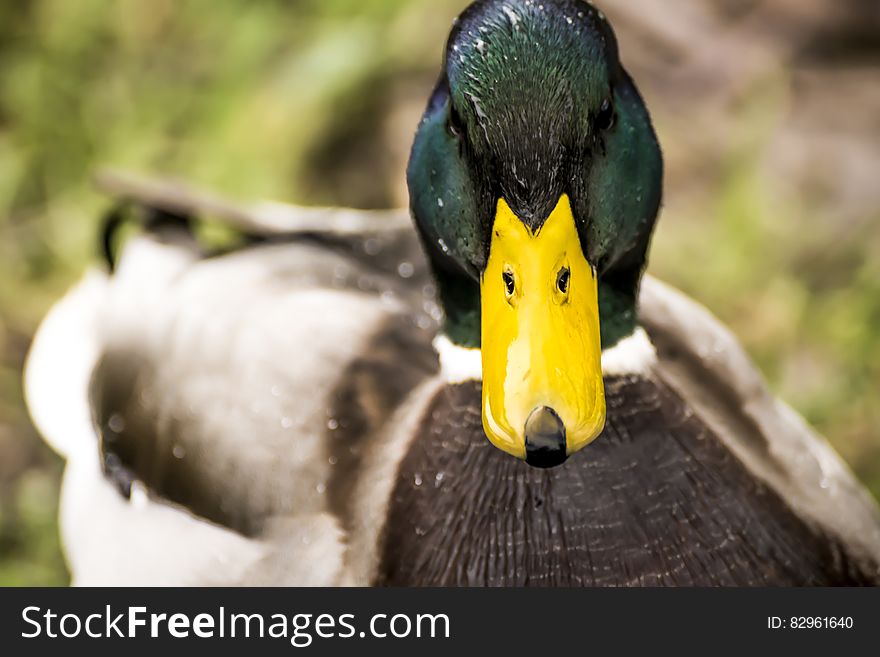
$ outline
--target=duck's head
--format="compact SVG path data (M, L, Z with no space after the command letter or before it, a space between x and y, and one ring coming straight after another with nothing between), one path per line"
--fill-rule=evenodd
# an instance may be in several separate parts
M469 7L456 22L448 43L444 68L416 137L408 173L412 210L432 263L446 315L445 336L457 347L481 350L484 429L490 441L505 452L541 467L557 466L600 435L606 416L601 353L635 332L637 291L661 197L663 161L646 107L620 61L615 36L601 12L582 0L480 0Z

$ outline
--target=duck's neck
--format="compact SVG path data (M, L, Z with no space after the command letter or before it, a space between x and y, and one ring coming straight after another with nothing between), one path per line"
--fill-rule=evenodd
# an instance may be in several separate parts
M479 349L481 345L480 287L478 283L467 275L444 272L437 272L436 277L440 299L445 311L444 333L453 345L467 349ZM599 288L600 325L603 352L612 348L637 333L638 325L636 284L618 285L600 279Z
M454 345L466 349L479 349L481 345L481 304L479 284L467 275L435 270L435 279L437 283L439 299L443 307L445 316L444 333Z
M469 277L437 276L440 296L446 312L444 331L435 341L434 345L440 359L443 375L450 385L482 380L482 367L479 287ZM625 294L618 291L611 285L600 281L599 291L602 343L602 367L604 376L621 376L646 374L656 361L656 351L645 331L639 326L634 293Z

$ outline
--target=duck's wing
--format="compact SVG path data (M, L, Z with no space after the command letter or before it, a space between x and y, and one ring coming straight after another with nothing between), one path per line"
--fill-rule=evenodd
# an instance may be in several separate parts
M415 235L382 230L358 236L309 229L309 235L295 235L214 258L202 258L187 234L145 235L129 242L113 277L93 273L53 311L37 335L27 371L29 406L43 434L68 460L62 503L62 528L75 582L85 584L338 584L353 581L345 564L346 533L351 529L355 490L365 459L396 411L437 366L430 343L436 328L436 313Z
M406 213L397 211L368 211L339 208L306 207L274 202L239 203L210 191L197 188L174 179L146 176L123 170L109 169L98 172L95 182L98 189L114 198L180 216L210 217L236 230L249 234L286 237L306 233L332 234L360 238L378 233L387 235L398 231L413 236L409 239L414 245L415 237L410 218Z
M261 559L265 551L264 546L192 516L183 509L153 501L141 494L132 502L122 496L102 472L98 436L93 424L89 398L89 383L101 353L99 318L111 282L103 272L91 271L51 310L35 337L26 368L25 389L32 418L44 438L67 462L61 497L61 527L74 585L100 585L124 582L133 585L161 585L223 582L216 574L242 570ZM174 536L179 540L163 541L160 536Z
M770 393L761 375L731 332L704 308L674 289L647 276L642 287L640 316L658 351L660 377L681 395L753 474L768 484L807 522L836 537L856 555L868 556L880 564L880 512L873 499L827 442L815 433L797 413Z

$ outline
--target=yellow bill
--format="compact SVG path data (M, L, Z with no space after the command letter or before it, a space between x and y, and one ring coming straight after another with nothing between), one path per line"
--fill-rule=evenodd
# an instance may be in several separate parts
M597 438L604 428L606 408L601 363L601 344L596 273L584 255L568 196L564 195L538 233L533 233L513 212L503 198L498 201L489 260L481 282L483 393L483 423L487 436L496 447L537 467L555 467Z

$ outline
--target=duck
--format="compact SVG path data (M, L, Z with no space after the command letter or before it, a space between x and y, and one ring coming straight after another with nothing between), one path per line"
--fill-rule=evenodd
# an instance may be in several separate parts
M744 586L873 585L880 583L880 509L838 455L789 407L774 397L733 334L698 303L645 273L650 242L662 205L663 157L646 105L620 59L614 31L601 11L583 0L477 0L454 22L441 72L416 134L408 169L410 211L368 212L268 204L246 206L172 182L112 174L99 182L119 202L102 239L110 269L93 269L49 314L35 337L24 377L33 422L67 462L61 494L60 525L74 585L527 586ZM234 228L243 239L231 248L210 249L197 238L196 223L209 220ZM136 230L115 253L116 232L129 223Z

